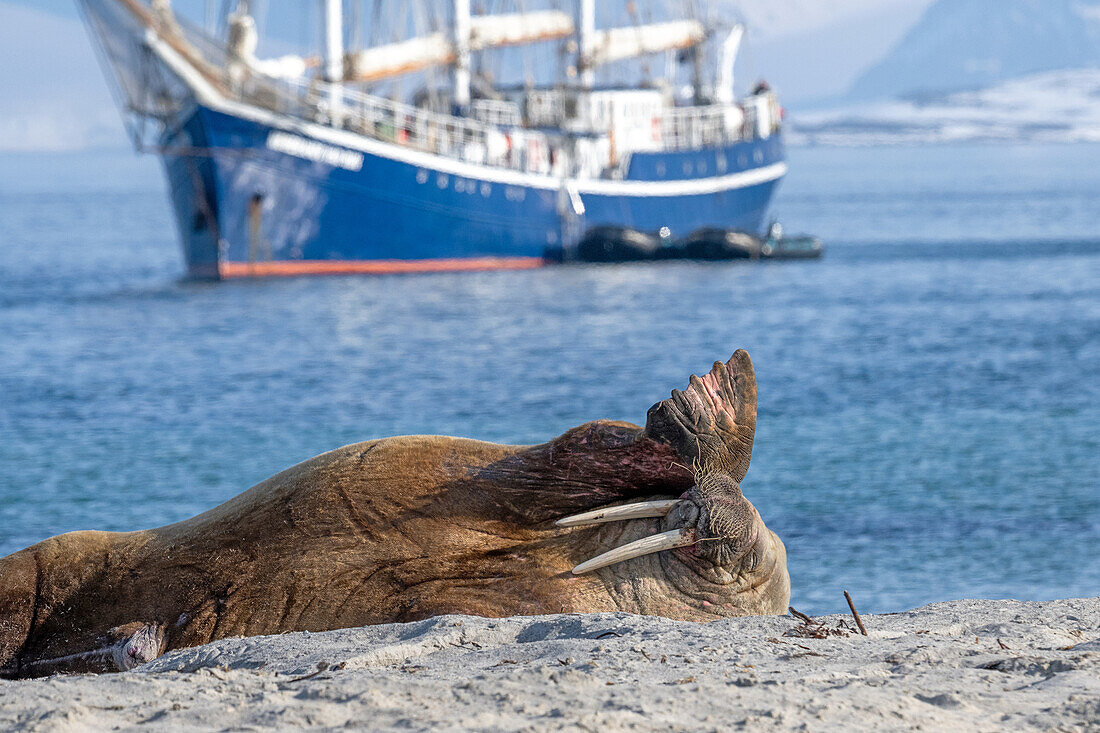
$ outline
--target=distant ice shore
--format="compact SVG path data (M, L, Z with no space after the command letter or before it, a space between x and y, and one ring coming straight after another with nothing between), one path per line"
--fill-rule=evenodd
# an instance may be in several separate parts
M1095 730L1100 718L1100 598L1033 603L1010 601L954 601L896 614L863 617L870 636L848 632L850 617L822 617L823 627L809 626L791 616L732 619L703 625L622 614L568 615L497 619L449 616L416 623L227 640L169 654L129 673L0 683L0 729L84 730L116 727L229 729L357 726L371 728L667 730L732 728L886 730L920 727L937 730Z
M787 130L787 141L796 145L877 145L982 141L1001 142L1100 142L1100 69L1080 69L1044 73L1013 80L988 89L915 99L875 103L792 115Z

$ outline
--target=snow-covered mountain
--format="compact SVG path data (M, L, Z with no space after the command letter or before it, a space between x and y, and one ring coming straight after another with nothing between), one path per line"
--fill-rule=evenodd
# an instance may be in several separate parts
M838 110L793 114L789 118L787 138L792 144L861 145L966 141L1100 142L1100 68L1045 72L1007 81L983 90L948 93L935 98L886 101L858 104Z
M918 22L882 60L863 73L852 86L849 96L852 100L912 98L962 90L986 88L1008 80L1041 72L1077 68L1100 68L1100 0L939 0L928 8Z
M859 18L901 5L913 4L914 0L833 0L826 2L819 0L720 0L709 5L723 5L731 8L745 21L750 32L759 39L770 39L801 35L807 32L831 25L839 21ZM915 0L916 4L926 6L933 0Z
M785 104L800 107L843 95L860 73L888 53L914 24L932 0L852 0L837 3L803 0L725 0L733 3L748 26L748 38L737 66L737 77L747 83L764 76L778 90Z

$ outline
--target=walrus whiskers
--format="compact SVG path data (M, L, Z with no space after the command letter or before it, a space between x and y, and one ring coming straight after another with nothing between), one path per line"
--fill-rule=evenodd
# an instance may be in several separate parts
M578 565L571 570L572 574L578 575L642 556L662 551L691 545L696 543L696 528L687 527L672 530L643 538L613 549L586 561Z
M554 523L560 527L572 527L590 525L631 519L664 517L681 499L666 499L640 502L594 510L570 516L558 520Z

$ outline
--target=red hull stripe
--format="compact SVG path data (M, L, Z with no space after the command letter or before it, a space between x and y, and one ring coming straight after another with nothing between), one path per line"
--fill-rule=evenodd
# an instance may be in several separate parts
M223 262L217 267L221 278L290 276L332 274L384 274L529 269L546 265L546 259L535 257L482 257L478 258L449 258L414 260L316 260L249 262Z

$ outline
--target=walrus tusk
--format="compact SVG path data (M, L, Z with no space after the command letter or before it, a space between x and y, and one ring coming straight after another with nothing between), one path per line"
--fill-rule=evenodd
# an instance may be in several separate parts
M638 557L662 551L695 544L696 540L696 533L694 528L688 527L669 531L643 538L616 548L583 562L572 569L572 573L577 575Z
M571 527L631 519L664 517L681 499L667 499L641 502L594 510L574 515L557 520L555 524L560 527Z

